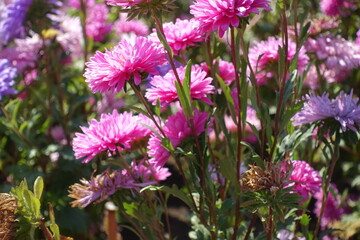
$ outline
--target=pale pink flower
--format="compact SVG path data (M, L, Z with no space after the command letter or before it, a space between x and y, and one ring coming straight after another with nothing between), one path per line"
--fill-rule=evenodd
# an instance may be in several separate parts
M218 60L214 60L213 62L213 66L211 67L215 68L215 65L218 64L218 71L216 72L224 81L227 85L230 85L235 79L235 74L234 67L233 63L220 59ZM209 73L210 71L206 63L202 63L201 66L203 69L204 70Z
M271 10L270 6L270 2L267 0L211 0L213 1L205 0L196 0L193 5L190 6L190 13L198 20L203 31L209 33L213 31L219 30L219 36L222 37L230 25L234 27L238 27L240 22L240 18L244 17L248 17L250 13L254 13L258 14L260 9Z
M87 13L86 28L86 32L87 36L92 37L95 42L99 42L103 41L106 35L110 32L111 28L111 23L106 23L108 17L109 11L108 7L103 3L98 3L91 7Z
M200 23L194 19L186 20L176 19L176 23L168 22L163 24L164 33L166 38L169 45L173 49L174 54L178 54L182 50L186 50L187 47L196 45L196 43L204 41L204 36L199 30ZM154 32L152 36L156 41L160 42L157 37L157 34Z
M266 84L268 79L272 78L275 72L279 71L278 70L279 53L278 55L279 46L282 47L282 40L274 37L269 37L266 41L262 41L257 43L249 49L249 60L252 67L256 74L256 81L258 85L262 85ZM308 63L309 59L306 53L304 48L301 48L298 55L298 70L300 74L304 71ZM295 57L296 51L296 44L289 40L288 45L288 50L287 61L290 62Z
M103 94L102 95L102 99L97 102L97 104L96 109L98 114L105 113L110 111L114 109L119 109L119 108L124 106L124 100L116 96L116 93L111 92L107 92Z
M99 92L103 93L107 91L117 92L121 91L125 84L125 82L133 78L135 84L139 85L144 73L156 74L159 72L154 68L166 62L165 54L163 48L149 40L143 37L136 37L133 45L126 40L122 40L119 44L109 51L108 50L104 53L97 51L94 57L90 58L90 62L85 63L87 67L85 71L84 76L89 84L89 86L94 93Z
M119 15L121 17L117 20L116 20L113 26L113 30L119 35L122 40L123 38L122 34L129 34L133 33L137 36L147 36L150 32L149 27L142 21L133 19L129 21L126 21L127 15L128 14L123 13Z
M103 151L107 151L110 155L117 150L120 151L133 148L133 143L140 141L138 139L148 138L151 132L150 130L146 131L144 127L140 124L142 117L132 115L134 114L126 112L119 114L115 109L112 113L106 114L102 114L99 121L94 119L89 122L89 127L80 127L84 133L76 133L73 142L73 150L74 150L76 159L87 157L82 161L86 163Z
M106 0L106 2L108 5L124 7L130 7L138 4L144 2L151 2L151 0Z
M181 145L182 141L189 137L193 135L192 129L189 125L189 122L182 111L180 111L174 115L171 115L166 121L164 125L163 130L166 136L170 141L174 149ZM153 163L157 166L164 166L171 153L162 146L160 137L156 134L152 134L148 143L148 154L151 158L149 162ZM207 119L208 115L206 112L201 112L195 108L193 118L195 133L197 136L205 131L205 123Z
M155 106L158 98L163 107L179 99L175 84L176 80L174 73L171 69L165 76L154 76L151 81L152 87L147 89L145 96ZM202 70L200 66L194 65L191 70L190 95L192 99L198 99L203 101L209 104L212 104L211 100L205 95L214 93L214 87L211 83L213 78L207 77L206 72ZM180 67L176 69L182 82L185 76L186 68L184 67Z
M65 15L59 18L60 25L59 26L60 28L56 36L56 40L60 43L66 54L70 55L74 58L78 58L83 56L83 43L82 30L81 26L80 19L79 17L72 17Z

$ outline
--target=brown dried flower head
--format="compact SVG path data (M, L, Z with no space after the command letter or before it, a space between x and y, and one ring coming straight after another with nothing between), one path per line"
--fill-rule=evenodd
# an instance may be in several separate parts
M281 189L288 183L293 169L292 165L287 162L283 163L284 162L278 162L275 164L271 162L265 162L265 170L258 166L251 165L249 170L244 172L242 177L240 181L241 186L246 190L250 191L269 190L272 194Z
M15 212L17 207L15 198L8 194L4 193L0 193L0 239L3 240L11 240L15 239L15 234L16 230L14 224L16 221L16 217Z

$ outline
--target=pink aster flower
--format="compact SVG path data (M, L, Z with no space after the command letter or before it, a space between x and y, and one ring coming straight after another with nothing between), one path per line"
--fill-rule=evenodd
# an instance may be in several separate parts
M211 0L213 1L205 0L196 0L193 5L190 6L190 13L195 16L195 19L199 21L203 31L209 33L218 30L219 32L219 36L222 37L230 25L234 27L238 27L240 22L240 18L244 17L248 17L250 13L254 13L258 14L260 9L271 10L270 6L270 2L267 0Z
M304 161L296 160L292 160L291 163L294 169L293 170L289 179L289 181L294 181L285 187L287 187L292 186L296 193L297 193L303 197L301 200L302 202L308 200L310 194L313 195L319 191L320 191L322 181L319 172L313 169L309 164Z
M338 190L334 184L330 184L330 187L333 191L329 190L327 198L325 204L324 209L324 213L321 220L321 224L322 228L324 228L328 226L332 223L341 219L341 217L344 213L344 209L340 207L341 203L341 201ZM321 209L323 194L323 192L321 188L320 187L320 191L317 192L314 197L318 200L315 204L315 207L314 212L319 218Z
M102 99L97 102L97 104L96 109L98 114L105 113L110 111L114 109L119 109L119 108L124 106L124 100L122 99L117 97L115 93L111 92L107 92L103 94L102 95Z
M282 47L282 40L274 37L269 37L268 40L259 42L257 43L249 49L249 60L251 65L253 69L256 73L257 83L258 85L262 85L266 84L268 79L272 78L274 76L274 72L277 72L277 63L279 59L279 53L278 55L279 46ZM305 69L308 63L309 59L306 53L304 48L301 48L298 55L298 70L301 74ZM288 52L287 61L290 62L295 57L296 51L296 45L293 41L289 41L288 48Z
M170 141L172 145L175 149L180 146L183 140L192 135L192 129L188 124L189 122L182 111L180 111L174 115L170 116L166 121L164 125L163 130L166 136ZM167 150L161 145L161 140L158 135L153 134L150 138L148 145L148 156L152 157L149 161L157 166L164 166L171 153ZM193 119L195 126L195 134L199 135L205 131L205 123L207 119L208 115L206 112L200 112L195 108Z
M145 96L149 101L155 105L158 98L162 106L166 106L172 102L178 100L178 96L175 83L176 79L173 71L171 70L164 76L154 76L151 81L152 87L147 89ZM214 87L211 83L213 78L206 77L206 72L202 70L200 66L194 64L191 71L190 94L192 99L198 99L203 101L209 104L213 104L212 103L209 98L205 95L214 93ZM183 80L185 76L186 67L178 67L177 70L180 79Z
M198 42L203 42L204 38L203 34L199 30L200 22L194 19L186 20L176 19L176 23L168 22L163 24L164 33L169 45L173 49L174 54L178 54L179 51L184 50L189 46L194 46ZM157 37L155 31L152 36L156 41L160 42Z
M136 37L133 44L130 43L126 40L121 40L119 44L109 51L108 50L104 53L97 51L94 57L90 58L90 62L85 63L87 67L85 71L84 76L89 84L89 86L94 93L99 92L103 93L108 90L114 92L119 92L124 86L126 81L130 80L133 77L135 84L139 85L142 79L141 74L146 73L157 74L156 67L166 62L166 60L163 48L149 40L143 37Z
M346 0L321 0L320 4L320 8L323 13L329 16L334 16L346 14L346 9L351 8L355 5L354 4L352 1Z
M81 9L79 8L81 7L80 0L69 0L68 3L69 6L77 9ZM95 0L84 0L84 3L87 8L89 8L93 6L94 4L95 6Z
M328 119L332 119L338 121L341 127L344 132L349 129L357 133L357 130L360 126L360 107L358 104L358 98L353 98L353 92L352 89L349 95L342 92L334 99L330 100L327 93L325 93L321 96L305 95L305 101L303 108L293 116L292 121L294 126L298 126L303 124L320 121L325 121Z
M216 72L224 81L227 85L230 85L235 79L235 74L234 67L233 63L219 59L218 61L214 60L213 63L213 67L215 67L215 64L218 64L218 71ZM201 66L203 70L209 73L210 71L206 63L202 63Z
M137 164L134 160L128 170L122 169L124 170L111 171L108 169L99 175L91 177L90 181L84 179L80 180L80 184L75 184L70 186L69 197L76 199L71 203L73 207L85 207L93 202L98 203L105 200L119 190L124 189L129 189L133 191L138 191L142 188L149 185L155 184L159 181L165 180L170 174L167 168L163 168L149 163L148 161L143 160Z
M86 32L87 36L93 37L93 38L95 42L99 42L103 41L106 35L110 32L111 28L111 23L106 23L109 11L108 7L103 3L99 3L92 6L94 7L89 8L86 24Z
M360 67L360 46L358 46L352 42L348 41L340 36L335 36L331 34L321 34L318 38L314 39L310 38L305 45L308 52L315 52L317 59L321 61L325 65L324 70L326 77L327 82L339 82L344 81L353 69Z
M142 21L138 20L134 20L126 21L127 15L128 14L122 13L119 19L114 22L113 28L120 37L123 40L122 35L125 34L129 34L133 33L137 36L147 36L150 32L149 27Z
M80 127L83 133L76 133L73 142L73 151L74 149L76 160L85 157L83 161L85 163L89 162L93 158L101 152L106 151L110 154L117 150L120 151L127 149L131 149L136 141L137 142L143 138L148 138L151 132L150 130L146 131L144 127L140 124L142 117L138 116L133 116L132 113L125 112L120 114L115 110L110 114L102 114L99 122L94 119L89 122L89 127Z

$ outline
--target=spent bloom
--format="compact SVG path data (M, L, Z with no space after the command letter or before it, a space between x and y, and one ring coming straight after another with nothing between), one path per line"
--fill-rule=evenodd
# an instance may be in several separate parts
M192 129L188 124L189 122L182 111L180 111L174 115L170 116L166 121L164 125L163 130L166 136L170 141L175 150L187 137L192 136ZM164 166L171 153L162 146L160 137L158 135L152 134L148 143L148 153L150 157L152 157L149 161L157 166ZM199 135L205 131L205 123L207 119L208 115L206 112L201 112L195 108L194 112L193 121L195 125L195 134Z
M175 83L177 81L172 69L164 76L154 76L151 81L152 87L147 89L147 91L145 95L147 99L155 105L158 98L163 107L179 99ZM207 77L207 73L201 69L201 67L197 65L193 65L191 70L190 95L192 99L198 99L203 101L209 104L212 104L211 100L205 95L214 93L214 87L215 86L211 85L212 79L211 77ZM180 79L182 82L185 76L186 68L184 67L178 67L177 70Z
M250 13L258 14L260 9L271 10L270 5L270 1L266 0L211 0L213 1L205 0L196 0L193 5L190 6L190 13L194 15L195 19L199 21L203 32L219 31L219 36L222 37L230 25L234 27L238 27L240 22L240 18L244 17L248 17Z
M288 186L286 187L293 186L294 191L296 192L303 197L300 201L307 201L309 197L309 193L313 195L319 191L320 191L322 181L319 172L315 170L306 162L305 161L293 160L291 163L293 167L293 170L289 179L292 183L288 184Z
M16 69L11 66L10 62L6 59L0 59L0 100L1 100L3 95L16 94L17 92L16 90L11 87L16 83L12 80L17 76L17 72Z
M99 121L94 119L90 121L88 127L80 127L83 133L75 133L75 137L73 140L73 150L74 150L76 159L87 157L82 161L86 163L101 152L106 151L110 154L116 150L120 151L132 148L134 143L139 141L139 139L146 138L150 136L151 131L145 128L141 123L145 117L135 116L131 113L125 112L119 114L115 109L112 113L106 114L102 114ZM151 125L147 121L146 124Z
M298 126L304 124L313 122L331 120L335 120L339 123L341 127L344 132L349 129L356 132L360 125L360 107L358 104L358 98L353 98L353 93L352 89L349 95L342 92L334 99L330 100L329 96L326 92L322 96L306 95L305 98L305 102L303 108L292 117L293 125Z
M126 82L132 78L134 79L135 84L139 85L142 79L141 74L146 73L157 74L155 67L165 63L166 60L163 48L144 37L136 37L133 44L124 39L120 41L120 43L109 51L108 50L104 53L97 51L94 57L90 58L90 62L85 63L87 67L85 71L84 76L89 84L89 86L94 93L99 92L103 93L106 91L118 92L122 90Z
M86 32L87 36L93 37L94 41L99 42L103 41L105 36L110 32L111 28L111 23L106 23L109 11L108 7L103 3L98 3L93 6L93 7L89 9L87 17L86 26Z
M179 51L184 50L189 46L194 46L198 42L203 42L204 38L203 34L199 30L200 22L194 19L186 20L176 19L176 23L168 22L163 24L164 33L169 45L175 54L178 54ZM156 33L152 33L152 37L158 41Z
M0 13L0 45L4 45L10 42L14 38L24 34L23 23L26 17L27 11L33 0L14 0L11 4L7 5Z
M268 79L272 78L274 76L274 72L277 72L278 69L276 65L279 59L279 52L278 54L279 47L282 47L282 40L274 37L269 37L266 41L262 41L257 43L249 49L249 60L252 67L256 74L257 84L262 85L266 84ZM301 48L298 55L298 70L301 74L305 69L309 60L304 48ZM288 50L287 61L290 62L295 57L296 51L296 44L290 40L288 46Z
M134 160L128 169L111 171L108 169L99 175L91 177L90 181L83 179L79 181L81 182L70 186L69 197L77 199L71 203L73 207L86 207L91 203L96 201L96 203L106 200L110 196L114 194L117 190L124 189L128 189L138 191L142 188L151 184L155 184L159 181L165 180L170 174L167 168L164 168L150 164L147 161L143 160L137 164Z

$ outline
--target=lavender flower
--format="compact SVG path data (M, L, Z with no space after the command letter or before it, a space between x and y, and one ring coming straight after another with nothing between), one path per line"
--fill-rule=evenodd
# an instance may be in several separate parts
M298 126L307 123L315 122L320 121L325 121L329 119L335 120L339 122L341 127L344 132L349 129L356 132L360 125L360 107L358 104L358 98L353 98L353 92L352 89L349 95L342 92L334 99L332 100L329 99L328 94L324 93L322 96L306 95L305 98L306 102L300 112L297 112L291 120L295 122L291 123L295 126Z
M0 100L2 99L2 95L15 94L18 92L12 88L11 88L15 83L13 80L17 75L16 69L12 67L8 60L6 59L0 59Z
M0 45L4 45L10 42L14 38L22 34L23 30L23 21L25 20L27 11L33 0L14 0L11 4L7 5L4 10L0 13Z

